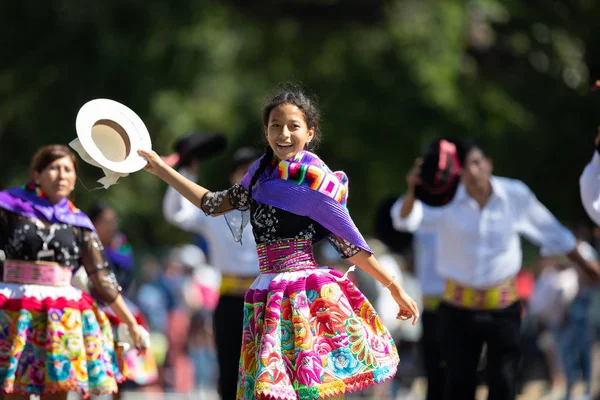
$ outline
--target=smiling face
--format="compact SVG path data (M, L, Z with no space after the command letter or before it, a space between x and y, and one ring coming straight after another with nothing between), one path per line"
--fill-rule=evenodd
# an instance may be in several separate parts
M264 128L267 140L275 155L281 160L287 160L293 157L300 151L304 150L306 145L311 141L315 133L315 127L308 127L302 110L293 104L284 103L272 109L269 115L268 122Z
M76 180L76 172L72 159L68 156L57 159L49 164L42 170L33 172L33 178L54 205L70 195L74 188Z

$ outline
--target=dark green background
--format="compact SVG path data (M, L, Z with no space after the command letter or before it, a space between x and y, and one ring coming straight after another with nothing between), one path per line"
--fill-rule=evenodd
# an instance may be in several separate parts
M234 147L243 144L261 145L260 107L267 93L278 81L302 81L318 95L322 104L324 140L319 153L333 169L344 169L350 177L350 211L363 232L371 231L375 205L385 196L403 192L406 172L426 141L436 135L473 136L485 142L494 158L495 173L524 180L560 219L573 225L584 218L578 194L578 176L592 154L600 95L587 90L600 74L600 8L595 0L552 1L322 0L137 1L25 0L0 3L0 149L0 181L3 187L19 184L27 178L29 158L38 146L50 143L67 143L76 136L74 125L78 108L91 98L106 97L125 103L139 114L149 127L156 152L169 153L176 138L192 130L216 130L228 134L230 151L202 166L202 181L211 189L227 187L227 160ZM123 227L134 245L145 248L182 241L188 237L162 220L161 201L166 186L145 172L138 172L106 191L87 192L80 183L76 191L77 203L83 209L95 199L108 199L121 212ZM89 189L102 174L98 170L85 165L80 177Z

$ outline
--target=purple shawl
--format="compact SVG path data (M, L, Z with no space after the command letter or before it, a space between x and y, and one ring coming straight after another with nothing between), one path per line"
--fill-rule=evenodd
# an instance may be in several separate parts
M89 229L94 231L95 229L91 221L87 215L80 210L76 208L70 200L66 198L53 205L34 184L29 184L22 187L15 187L4 191L0 191L0 207L9 211L23 216L42 220L46 220L52 223L63 223Z
M317 222L334 234L369 253L373 253L352 220L346 206L348 193L348 179L345 173L340 171L332 172L322 160L314 154L307 151L301 151L290 160L282 161L277 165L261 174L252 190L252 198L257 201L302 216L306 216ZM260 158L250 168L241 183L247 190L253 175L260 163Z

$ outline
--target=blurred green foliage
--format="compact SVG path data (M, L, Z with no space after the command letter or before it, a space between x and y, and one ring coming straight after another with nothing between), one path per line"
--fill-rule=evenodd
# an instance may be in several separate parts
M495 161L495 173L524 180L560 219L573 223L584 217L578 194L578 176L591 155L600 95L587 92L599 72L600 5L594 0L559 1L473 0L284 0L172 1L106 0L98 3L72 0L25 1L0 3L2 55L0 66L0 181L5 188L25 181L30 157L37 147L52 142L67 143L76 136L74 124L78 108L91 98L106 97L125 103L139 114L149 127L156 152L169 153L176 138L192 130L219 131L228 134L230 150L202 166L202 182L212 189L227 187L227 159L237 145L262 145L260 109L265 96L279 81L301 81L319 96L324 115L324 141L319 152L332 169L344 169L350 177L350 210L362 231L369 233L375 206L384 196L401 193L405 188L405 173L426 142L436 135L473 136L485 142ZM162 221L161 206L165 185L145 172L136 173L106 191L87 192L80 184L75 195L83 209L95 199L109 199L121 213L125 229L134 245L152 246L184 240L187 236ZM84 165L80 177L87 188L93 187L101 172Z

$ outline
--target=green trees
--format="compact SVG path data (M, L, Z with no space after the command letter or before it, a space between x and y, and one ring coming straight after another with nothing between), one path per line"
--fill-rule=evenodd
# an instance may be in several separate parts
M0 66L0 181L4 188L25 181L31 153L42 144L69 141L75 137L74 123L78 108L90 98L105 97L121 101L136 111L147 123L157 152L168 153L176 137L192 130L217 130L227 133L232 147L242 144L262 145L259 116L262 99L278 81L301 80L319 96L324 113L324 142L319 152L333 169L344 169L350 177L350 209L360 228L369 232L375 204L385 195L402 193L405 172L427 140L436 135L476 136L491 148L497 173L524 180L558 216L572 222L583 216L577 192L579 173L591 155L600 95L588 94L589 83L598 77L599 6L592 0L542 2L430 0L348 1L331 0L233 1L108 1L92 3L71 0L25 1L0 4L2 54ZM86 192L81 184L75 193L81 208L100 195L113 203L122 213L126 230L137 233L130 238L136 244L151 245L180 239L162 220L160 205L164 189L159 181L140 171L106 191ZM203 182L216 189L226 187L227 153L203 165ZM100 171L85 165L80 178L89 189L100 176Z

